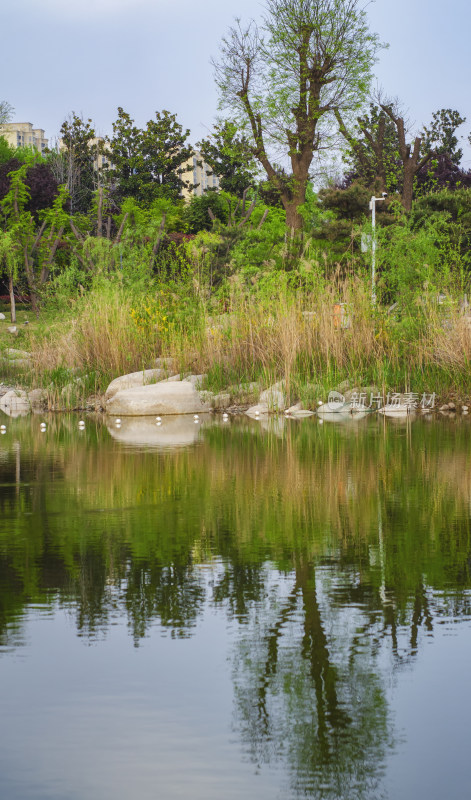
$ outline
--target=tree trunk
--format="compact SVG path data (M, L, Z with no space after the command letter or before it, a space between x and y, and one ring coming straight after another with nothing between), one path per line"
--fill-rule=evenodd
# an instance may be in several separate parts
M38 318L39 315L39 299L37 293L35 284L33 266L31 261L25 248L25 269L27 281L30 297L31 302L31 306L33 311Z
M303 247L303 231L304 221L302 216L299 212L300 200L296 199L285 204L286 216L286 234L285 238L286 248L285 269L290 270L294 269L296 266Z
M11 321L12 324L16 323L16 306L14 294L13 277L10 273L9 278L9 289L10 299Z
M286 224L287 228L291 231L291 236L292 238L295 232L302 231L303 227L303 218L299 212L299 207L300 203L297 199L296 201L285 204L286 216Z

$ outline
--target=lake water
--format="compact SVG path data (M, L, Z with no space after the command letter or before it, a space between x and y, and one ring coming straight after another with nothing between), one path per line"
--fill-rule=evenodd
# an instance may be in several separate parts
M42 433L38 416L2 421L8 429L0 438L0 793L2 800L232 800L316 799L462 800L469 796L471 631L471 424L468 418L348 421L340 424L274 419L267 422L178 419L121 421L86 418L85 430L78 430L79 417L55 415Z

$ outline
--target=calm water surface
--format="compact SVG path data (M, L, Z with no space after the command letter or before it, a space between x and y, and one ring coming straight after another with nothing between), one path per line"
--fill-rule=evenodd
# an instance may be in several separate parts
M461 800L469 796L471 633L471 423L468 419L388 421L373 419L339 424L299 421L205 420L124 421L119 429L110 421L87 418L85 431L79 431L77 416L53 416L42 434L37 416L16 420L1 418L8 432L0 437L0 793L2 800L163 800L320 799Z

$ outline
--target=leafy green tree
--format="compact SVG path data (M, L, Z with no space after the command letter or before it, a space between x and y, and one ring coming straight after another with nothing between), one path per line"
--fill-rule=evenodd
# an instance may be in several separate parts
M344 161L348 168L347 184L358 180L364 185L376 192L384 191L397 192L401 190L403 177L403 166L400 159L399 150L399 142L396 127L392 121L379 105L370 102L369 111L357 117L355 125L351 130L337 109L336 116L340 131L346 142L347 146L343 156Z
M256 162L248 140L245 136L238 136L237 125L227 120L216 125L212 134L197 144L205 162L210 166L214 174L218 176L221 189L242 198L244 191L249 187L254 185L256 181Z
M63 207L67 198L67 190L65 186L61 187L50 209L43 211L41 225L28 207L31 199L31 192L28 182L28 164L25 163L9 173L10 185L7 193L0 202L0 226L14 244L14 260L7 264L10 286L10 295L13 291L13 280L19 273L21 267L28 286L33 312L39 314L39 297L40 289L48 279L50 269L66 223L66 217Z
M424 126L424 136L422 145L424 153L433 150L436 155L446 154L452 163L456 165L460 164L463 154L463 150L458 147L459 140L456 134L456 129L466 122L466 118L462 117L457 110L447 109L440 109L434 113L429 127Z
M433 156L426 166L417 173L415 183L415 196L423 195L427 193L440 191L446 189L454 190L471 186L471 172L461 169L460 164L464 152L459 146L459 139L456 133L457 128L466 122L466 118L462 117L457 110L447 109L441 109L434 113L429 127L424 126L423 152L432 151Z
M129 114L119 107L117 120L113 123L113 135L108 141L107 151L109 156L110 168L106 174L107 178L116 185L117 193L122 197L133 197L138 198L140 193L141 177L143 170L143 161L142 144L143 132L135 126Z
M12 231L0 230L0 266L7 275L10 300L11 323L16 323L16 311L14 290L14 286L18 277L19 265L21 261L21 255L18 245L18 241Z
M465 122L457 110L442 109L434 113L431 124L409 144L407 140L407 124L396 102L383 101L379 97L379 102L370 104L369 112L357 118L355 127L349 127L340 113L336 112L339 129L347 144L343 158L349 169L345 181L346 187L357 180L376 193L386 190L390 193L400 193L405 210L410 210L413 198L428 192L449 188L453 189L469 185L471 177L458 166L463 153L457 146L459 141L455 134L457 127Z
M176 115L166 111L155 113L155 120L149 120L143 130L134 126L134 122L123 109L119 107L117 120L113 125L113 137L108 140L108 152L111 168L108 172L108 179L116 185L116 190L119 197L133 197L139 202L149 205L159 197L166 197L174 200L178 200L184 187L189 186L184 176L189 169L185 165L193 154L193 150L186 142L191 131L183 129L176 119Z
M368 31L366 13L358 0L268 0L266 17L260 29L253 22L243 29L239 22L222 41L219 61L214 62L222 107L228 110L239 130L248 136L254 155L266 171L268 178L279 191L286 214L286 222L293 236L302 229L303 219L299 209L304 202L314 153L327 145L329 133L322 123L337 109L351 113L360 108L369 87L375 55L380 45L377 36ZM287 179L274 166L271 152L282 153L291 168Z
M5 164L13 158L15 154L15 150L7 141L4 137L0 135L0 165Z
M95 166L95 161L100 145L96 143L96 135L91 119L85 120L73 112L69 119L65 120L60 128L61 142L60 151L50 156L49 163L59 184L66 184L70 200L70 213L87 213L91 207L94 192L97 187L97 174Z
M180 197L182 189L189 186L183 175L190 170L184 165L193 156L193 149L186 142L190 133L189 129L183 130L182 126L176 121L176 115L165 110L161 112L155 112L156 119L147 121L143 139L144 172L143 189L144 200L150 202L159 196L165 196L176 200Z

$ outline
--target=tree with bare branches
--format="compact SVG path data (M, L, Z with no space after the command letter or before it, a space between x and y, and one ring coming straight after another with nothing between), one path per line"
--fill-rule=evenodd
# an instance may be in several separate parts
M423 135L419 134L414 137L413 141L408 141L408 127L407 122L397 103L380 99L380 106L382 110L393 123L397 131L399 156L402 164L403 174L403 179L401 197L402 203L406 211L410 211L412 207L414 183L415 176L427 163L432 158L434 151L431 149L423 155L422 149Z
M14 110L13 106L9 102L5 100L0 100L0 124L4 124L9 122L11 120Z
M348 115L359 110L369 89L375 55L380 46L378 37L369 31L365 12L359 0L267 0L265 18L259 27L253 22L244 28L238 20L222 41L219 59L214 61L216 81L220 91L221 108L228 110L242 133L248 137L254 155L264 168L271 183L279 192L286 214L287 225L293 238L301 231L303 222L300 207L305 201L311 166L315 152L329 145L329 119L337 108ZM280 162L289 168L285 174Z

